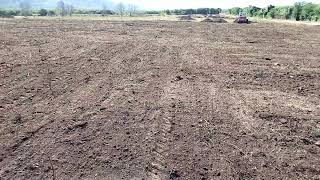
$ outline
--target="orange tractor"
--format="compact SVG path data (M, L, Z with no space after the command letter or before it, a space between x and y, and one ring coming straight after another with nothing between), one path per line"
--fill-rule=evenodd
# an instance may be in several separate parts
M236 19L235 22L238 23L249 23L249 21L244 13L239 13L239 14Z

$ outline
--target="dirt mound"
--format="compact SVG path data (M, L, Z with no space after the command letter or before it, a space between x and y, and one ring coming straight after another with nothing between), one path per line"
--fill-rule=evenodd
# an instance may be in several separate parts
M202 21L200 22L206 22L221 23L227 23L227 21L222 18L207 18Z
M178 19L183 20L188 20L186 21L192 20L196 20L194 19L190 16L182 16Z

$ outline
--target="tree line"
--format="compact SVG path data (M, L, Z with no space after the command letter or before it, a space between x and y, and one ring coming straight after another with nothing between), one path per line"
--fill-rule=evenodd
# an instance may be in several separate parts
M163 10L157 11L138 11L138 7L133 4L124 5L126 4L120 3L116 4L115 6L111 8L104 4L100 10L85 10L75 9L71 4L67 4L62 0L58 1L57 6L54 10L41 9L39 10L33 10L27 0L23 0L25 1L21 1L18 9L2 10L0 8L0 15L19 16L17 15L26 16L30 16L35 14L41 16L58 16L56 15L65 16L75 14L95 14L104 16L109 15L117 14L121 16L127 15L132 16L137 13L153 15L153 14L162 15L181 15L200 14L204 15L213 14L218 14L222 12L222 9L218 8L208 8L186 9Z
M320 4L309 3L301 2L297 2L292 6L277 6L269 5L269 6L265 8L261 8L254 6L250 6L245 8L241 8L237 7L229 9L229 14L236 15L237 15L241 12L245 13L249 16L254 17L266 18L277 19L292 19L298 21L306 21L304 20L313 21L320 21Z
M220 8L199 8L195 9L177 9L171 10L153 11L145 11L145 14L154 14L171 15L185 15L200 14L204 15L213 14L218 14L222 12L222 9Z
M128 5L121 3L116 4L112 9L106 5L103 5L101 9L99 10L87 10L75 9L75 8L72 4L68 4L61 0L57 2L57 5L55 9L47 10L49 9L36 9L38 10L32 9L32 8L29 1L27 0L21 0L17 9L0 9L0 16L30 16L34 15L43 16L71 16L74 14L99 14L103 16L108 15L118 14L122 16L127 15L132 16L138 12L138 8L136 5L132 4L128 4Z
M63 16L67 15L71 15L74 13L75 9L71 4L67 4L62 1L63 0L58 1L57 6L55 10L48 10L46 9L34 10L31 6L30 2L27 0L21 0L19 3L18 8L16 9L0 9L0 16L31 16L35 14L39 15L40 16L48 16L59 15Z

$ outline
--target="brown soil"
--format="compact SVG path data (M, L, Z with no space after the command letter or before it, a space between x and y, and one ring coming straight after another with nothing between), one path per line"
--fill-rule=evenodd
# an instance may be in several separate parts
M259 23L250 25L171 22L136 22L128 23L96 21L38 20L0 20L0 179L117 179L314 179L320 178L320 93L319 28L315 26L272 24Z

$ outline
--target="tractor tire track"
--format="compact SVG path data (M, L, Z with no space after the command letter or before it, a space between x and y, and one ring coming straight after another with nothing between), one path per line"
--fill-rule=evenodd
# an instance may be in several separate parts
M156 121L155 132L154 147L151 154L152 158L152 160L150 164L150 171L148 175L150 179L166 179L168 178L166 173L168 165L167 166L168 152L170 148L169 145L168 147L170 137L169 133L170 133L172 127L171 124L172 119L169 115L168 113L163 113L160 111L158 111L155 119L157 119Z
M150 163L149 172L148 176L150 180L159 179L168 179L168 164L170 145L170 140L171 136L170 133L172 130L172 123L174 120L171 113L172 113L168 108L176 96L177 85L169 81L165 87L164 85L164 92L162 97L159 101L159 105L160 109L154 112L152 116L153 121L152 130L154 133L152 138L154 143L153 148L151 153L152 159Z

